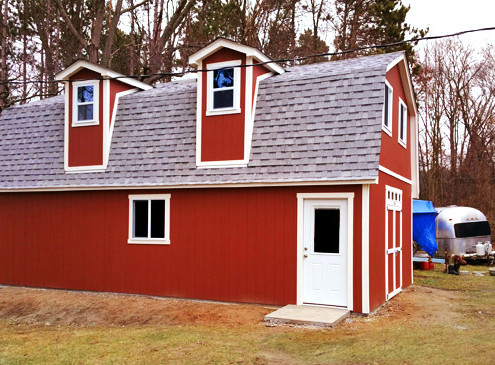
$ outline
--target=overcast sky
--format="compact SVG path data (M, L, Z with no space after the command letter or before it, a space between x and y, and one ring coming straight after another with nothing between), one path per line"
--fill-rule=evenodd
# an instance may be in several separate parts
M413 26L419 28L430 28L428 35L439 35L453 33L464 30L474 29L495 26L495 0L469 0L465 1L457 0L403 0L403 3L412 7L407 15L406 21ZM495 44L495 30L466 35L461 36L460 40L470 43L473 47L480 48L489 43Z

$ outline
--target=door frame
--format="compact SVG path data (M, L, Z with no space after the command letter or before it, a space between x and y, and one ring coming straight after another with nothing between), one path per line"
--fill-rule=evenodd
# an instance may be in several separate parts
M297 193L297 251L296 255L297 259L297 305L303 305L303 287L304 283L303 272L304 237L303 233L304 227L304 201L309 199L314 200L330 200L335 199L347 201L347 229L348 227L347 237L347 305L346 309L353 310L353 225L353 211L354 193Z

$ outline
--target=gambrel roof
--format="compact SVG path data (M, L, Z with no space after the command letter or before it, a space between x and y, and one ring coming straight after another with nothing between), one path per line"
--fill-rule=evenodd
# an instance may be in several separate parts
M404 53L392 53L381 55L288 68L286 72L261 81L255 113L251 154L248 167L197 168L195 161L196 83L173 82L122 97L119 102L107 171L85 173L64 173L64 96L59 96L4 110L0 118L0 190L21 189L47 189L151 187L247 184L374 181L378 177L384 88L387 67Z

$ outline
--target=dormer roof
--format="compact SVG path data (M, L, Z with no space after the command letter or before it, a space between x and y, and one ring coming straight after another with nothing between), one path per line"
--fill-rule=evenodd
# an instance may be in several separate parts
M263 66L267 68L271 71L277 74L281 74L285 72L285 70L256 48L238 43L224 38L217 38L216 40L189 57L189 62L191 65L198 66L198 62L213 54L222 48L227 48L244 54L248 57L252 57L261 63L265 63Z
M77 60L62 71L55 75L55 81L63 81L68 80L72 76L84 69L90 70L100 74L102 78L115 78L119 81L142 90L148 90L152 88L152 86L130 77L128 77L112 70L92 63L85 60Z

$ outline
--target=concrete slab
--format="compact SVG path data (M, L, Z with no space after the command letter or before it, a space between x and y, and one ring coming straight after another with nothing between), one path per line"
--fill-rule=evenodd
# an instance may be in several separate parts
M334 327L339 323L350 315L350 311L346 309L323 307L304 305L287 305L265 316L265 322L277 324L288 324L307 325L325 327Z

